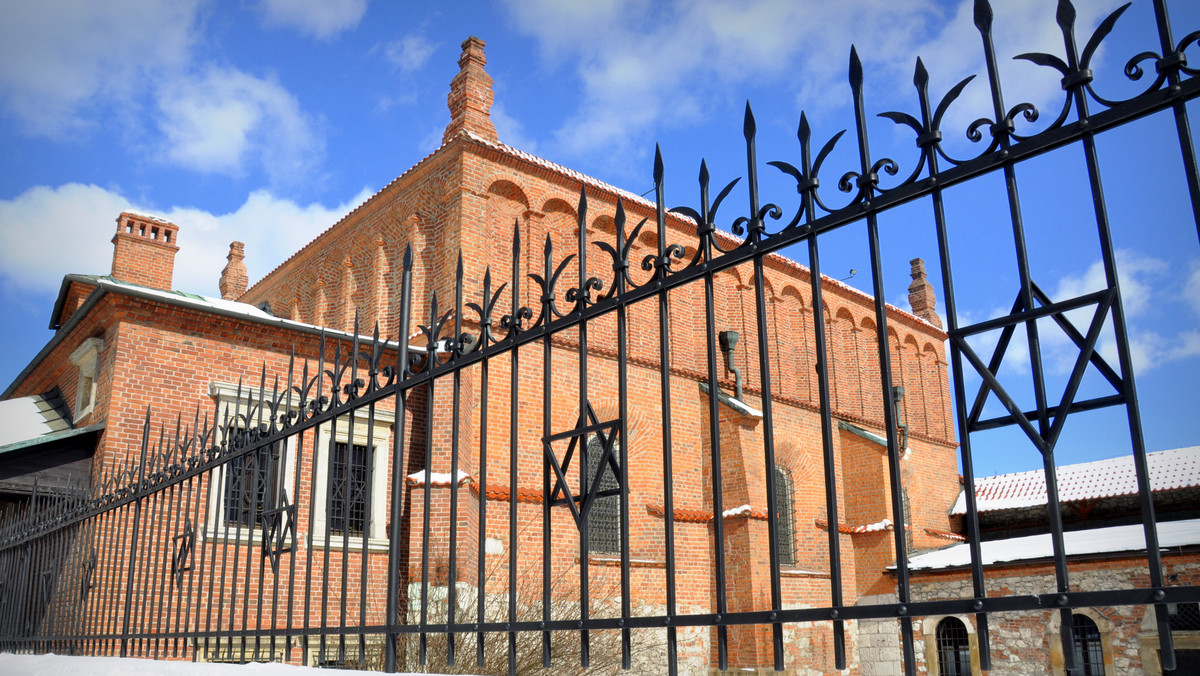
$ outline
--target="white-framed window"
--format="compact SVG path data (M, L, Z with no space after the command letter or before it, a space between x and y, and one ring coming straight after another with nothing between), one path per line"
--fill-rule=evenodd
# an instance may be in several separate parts
M315 460L316 476L315 494L313 498L313 545L318 546L361 548L365 531L369 550L386 550L388 546L387 524L389 519L387 498L388 470L394 416L393 412L376 408L372 425L369 409L363 408L354 411L352 423L349 414L319 426Z
M93 411L95 404L99 363L99 355L104 345L103 339L95 337L84 340L69 357L70 361L78 368L78 376L74 417L74 421L78 421Z
M213 539L256 545L261 543L263 536L263 515L285 504L294 504L293 485L295 474L295 436L284 441L254 449L221 463L211 474L213 483L209 496L206 526L207 536ZM259 400L258 389L242 387L239 394L239 386L214 382L209 385L209 394L217 400L218 434L222 434L226 421L232 424L235 433L246 428L246 422L238 416L248 416L252 425L257 423L257 411L253 408ZM224 443L224 438L217 438L216 443Z

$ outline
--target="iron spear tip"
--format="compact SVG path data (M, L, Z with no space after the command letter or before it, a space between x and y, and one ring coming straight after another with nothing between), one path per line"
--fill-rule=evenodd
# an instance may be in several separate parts
M928 84L929 76L921 58L917 56L914 75L914 83L918 88L923 88Z
M988 0L975 0L974 9L974 24L981 33L990 34L992 24L994 16L993 10Z
M1070 0L1059 0L1056 15L1056 20L1059 26L1065 30L1072 30L1076 19L1076 10Z

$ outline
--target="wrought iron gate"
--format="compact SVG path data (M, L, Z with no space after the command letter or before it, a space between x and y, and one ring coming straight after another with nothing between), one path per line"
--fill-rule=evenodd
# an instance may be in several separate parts
M1153 0L1160 52L1135 55L1124 68L1131 81L1148 80L1140 94L1114 102L1093 89L1092 59L1127 7L1114 11L1078 49L1071 2L1058 3L1063 51L1017 57L1060 72L1064 98L1050 125L1027 137L1016 128L1038 117L1032 104L1005 102L991 32L991 8L980 0L974 13L986 60L992 115L968 126L975 154L956 158L943 143L942 121L971 78L938 95L919 59L915 68L916 112L881 115L912 130L920 155L907 177L885 188L879 173L897 175L899 164L869 151L862 65L852 49L849 69L858 165L839 177L837 205L821 174L844 131L821 143L801 114L798 158L766 163L794 179L800 202L791 213L760 199L755 119L746 107L747 200L736 218L719 221L739 180L716 188L702 164L699 201L692 207L667 208L661 154L654 165L656 218L634 223L618 203L612 240L588 250L586 194L579 197L577 248L567 256L514 234L509 280L485 276L479 289L466 289L460 259L454 299L413 304L413 254L405 253L398 326L382 329L418 339L331 341L281 374L262 373L225 405L157 431L147 410L139 459L87 490L36 495L0 532L0 648L11 650L201 659L295 659L324 664L377 664L388 671L424 663L433 648L451 664L483 665L495 650L511 674L521 669L525 636L537 642L535 661L547 666L566 649L587 667L599 634L615 636L620 665L632 666L639 631L662 637L657 653L671 673L679 672L680 630L712 629L714 663L728 669L731 628L769 627L771 667L786 669L785 627L817 623L832 636L833 663L812 665L823 670L847 667L846 622L898 619L904 673L917 673L913 618L954 613L975 617L981 668L990 668L989 619L992 613L1057 610L1067 646L1072 639L1072 609L1093 606L1154 606L1164 668L1174 668L1167 604L1200 602L1200 587L1164 581L1132 361L1095 139L1107 131L1161 111L1173 114L1193 213L1200 233L1200 183L1186 103L1200 94L1200 82L1183 54L1200 32L1174 39L1163 0ZM964 533L971 552L970 597L928 602L912 598L904 528L893 530L894 602L845 603L839 512L827 329L822 311L813 315L828 567L828 604L786 608L781 596L781 526L779 497L793 490L787 475L765 472L770 601L763 610L730 610L722 480L722 395L705 398L713 604L709 613L679 608L673 429L684 423L673 411L670 294L700 287L705 390L716 395L723 377L713 277L740 264L749 267L765 468L776 467L775 415L778 362L771 345L763 268L774 254L797 244L808 255L811 307L822 308L821 235L843 228L865 228L869 249L879 381L881 401L893 401L893 369L878 218L915 200L929 205L937 236L967 511ZM974 432L1015 425L1043 458L1049 502L1056 505L1055 448L1069 414L1106 407L1125 410L1137 473L1149 584L1143 588L1073 591L1058 510L1049 509L1056 591L1031 596L989 593L982 561L971 442ZM1067 145L1081 147L1107 288L1076 298L1051 299L1031 275L1016 177L1023 163ZM1011 313L968 325L959 313L943 192L993 173L1003 178L1020 279ZM635 329L656 343L662 483L661 602L651 609L634 609L631 571L641 564L630 550L630 315L635 306L658 319ZM1056 403L1045 385L1037 319L1054 320L1079 350L1064 391ZM894 406L882 406L893 524L905 524L901 429ZM1024 411L1000 372L1008 344L1019 331L1027 340L1035 408ZM616 588L597 599L589 547L604 510ZM1089 367L1102 374L1112 393L1083 399L1076 396ZM694 222L694 240L670 242L669 211ZM1097 340L1110 321L1119 359L1112 365L1097 352ZM1000 329L999 345L989 360L967 338ZM573 370L576 391L556 390L556 358ZM601 358L616 373L601 393L589 370ZM501 556L488 536L488 519L508 522ZM464 426L472 426L473 480L464 479ZM524 274L518 262L528 247L541 247L540 269ZM630 260L634 242L650 233L655 249L643 260ZM510 468L507 485L489 485L488 461ZM1007 413L984 420L983 401L996 396ZM553 404L569 396L575 412L564 425ZM1087 328L1072 325L1068 311L1092 308ZM390 448L371 445L384 424L392 428ZM524 395L536 389L541 414L527 414ZM594 349L596 330L616 347L612 354ZM518 441L528 428L541 440L533 452ZM448 467L434 467L435 447L448 449ZM435 487L443 485L447 504L434 515ZM538 518L520 516L520 505L540 504ZM541 476L541 490L530 491L518 480ZM559 582L565 568L573 575L569 594ZM488 438L498 425L507 425L507 439ZM1074 668L1074 650L1063 650L1066 668ZM969 392L966 371L983 381Z

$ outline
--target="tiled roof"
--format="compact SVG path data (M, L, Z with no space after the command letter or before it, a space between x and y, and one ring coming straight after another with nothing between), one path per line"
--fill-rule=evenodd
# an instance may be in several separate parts
M1070 502L1091 500L1136 494L1138 489L1132 454L1115 458L1063 466L1056 469L1060 502ZM1047 499L1045 477L1042 469L1001 475L975 480L978 510L982 512L1016 509L1044 505ZM1200 487L1200 446L1147 453L1151 488L1156 491ZM961 515L966 513L965 493L960 495L950 514Z

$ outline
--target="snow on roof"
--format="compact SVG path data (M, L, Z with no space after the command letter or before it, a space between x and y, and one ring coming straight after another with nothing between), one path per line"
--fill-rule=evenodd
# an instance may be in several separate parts
M71 424L61 413L52 402L42 395L32 395L18 398L0 401L0 448L13 444L71 429Z
M351 340L354 336L353 332L335 330L276 316L256 306L232 300L214 298L178 291L165 291L122 282L109 277L94 277L94 283L107 290L130 292L145 298L161 300L170 304L186 306L199 310L260 323L267 323L287 328L293 328L311 333L323 331L327 336ZM369 340L370 336L360 333L359 340ZM420 347L410 346L410 350L423 351ZM394 347L394 341L387 343Z
M1138 489L1132 454L1115 458L1057 467L1058 492L1061 503L1136 494ZM982 512L1015 509L1043 505L1047 502L1045 476L1041 469L1024 472L1007 474L979 479L975 482L978 510ZM1152 490L1159 491L1200 486L1200 446L1155 452L1147 454ZM961 515L966 513L965 493L961 493L950 514Z
M1137 524L1068 532L1064 533L1064 545L1067 556L1074 556L1144 551L1146 546L1142 524ZM1053 552L1050 533L1036 535L980 542L981 562L984 566L1013 562L1052 558ZM970 550L968 544L962 544L909 558L909 570L934 570L970 566ZM1182 521L1160 522L1157 526L1160 547L1164 549L1200 545L1200 518Z
M150 221L162 223L170 225L176 225L168 219L156 215L129 208L122 210L122 214L126 214Z
M431 485L445 487L450 485L451 481L451 473L442 473L434 472L430 474L432 479ZM425 481L425 470L421 470L407 476L408 484L417 486L424 485ZM471 476L462 470L457 470L458 483L461 484L471 479Z

